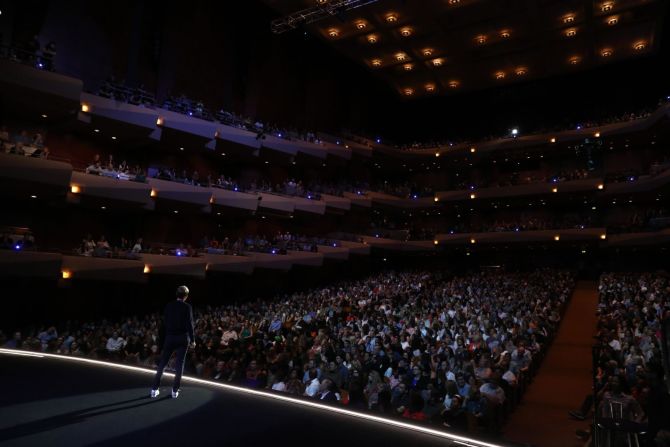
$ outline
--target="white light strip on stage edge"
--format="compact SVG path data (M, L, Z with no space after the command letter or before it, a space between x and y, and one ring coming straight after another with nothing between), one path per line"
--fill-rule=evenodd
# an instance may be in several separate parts
M388 425L443 438L452 442L473 447L503 447L502 445L485 442L466 437L383 417L353 411L342 408L304 400L282 395L200 379L183 375L181 381L243 393L286 402L307 407L315 408L333 413L341 414L365 420ZM121 369L149 375L155 374L154 370L84 358L44 353L36 353L11 349L0 348L0 354L31 357L55 359L79 363L85 363L112 368ZM167 372L163 376L172 377L175 375Z

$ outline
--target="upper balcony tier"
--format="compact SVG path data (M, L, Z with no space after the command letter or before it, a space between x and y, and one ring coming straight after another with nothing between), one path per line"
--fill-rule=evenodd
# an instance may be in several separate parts
M421 158L452 154L458 155L471 153L475 149L478 154L506 150L513 150L544 146L560 147L561 143L577 142L593 136L612 137L649 130L662 120L670 117L670 103L663 104L654 112L642 118L599 126L507 138L501 138L473 143L461 143L448 146L407 150L398 149L373 140L351 139L342 137L326 136L313 142L291 138L280 133L259 133L219 122L206 120L154 106L135 105L83 92L83 83L79 80L6 60L0 60L0 89L10 105L17 105L20 110L31 110L37 116L48 113L58 116L71 116L73 109L79 109L78 119L85 123L94 124L102 129L106 126L113 127L121 140L124 134L135 137L140 135L167 143L171 140L187 139L191 142L213 150L227 148L245 152L252 156L258 156L261 149L292 156L302 154L321 159L332 157L349 160L355 155L367 158L378 156L400 158Z

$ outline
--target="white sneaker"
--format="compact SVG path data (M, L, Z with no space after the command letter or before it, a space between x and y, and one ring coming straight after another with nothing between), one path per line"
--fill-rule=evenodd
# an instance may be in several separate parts
M152 388L150 395L151 398L153 398L157 397L160 393L159 389L155 389L154 391Z
M172 390L172 398L178 398L180 390Z

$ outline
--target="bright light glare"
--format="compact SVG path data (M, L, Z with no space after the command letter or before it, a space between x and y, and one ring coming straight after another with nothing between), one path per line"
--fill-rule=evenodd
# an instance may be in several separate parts
M267 392L199 379L183 375L182 381L263 397L327 411L406 429L446 439L450 441L473 447L503 447L499 445L481 441L466 437L408 423L378 416L360 413L342 408L294 398L289 396L273 394ZM58 359L72 362L85 363L136 372L148 375L155 375L154 370L84 358L63 356L54 354L26 352L12 349L0 348L0 354ZM163 376L172 377L175 375L167 372Z

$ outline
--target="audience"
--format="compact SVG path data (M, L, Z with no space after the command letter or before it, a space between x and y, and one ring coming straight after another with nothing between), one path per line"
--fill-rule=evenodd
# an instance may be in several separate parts
M450 278L442 273L418 272L387 272L358 281L347 281L323 288L264 301L196 308L196 330L197 346L188 359L188 372L203 378L257 388L263 388L429 423L497 432L504 416L517 400L559 323L562 308L573 287L573 276L561 271L541 270L530 273L485 272ZM132 316L116 322L107 320L39 331L37 336L19 333L5 344L25 349L116 360L154 368L158 359L160 313L142 317ZM518 380L512 385L502 377L509 372ZM504 351L513 353L510 361Z
M670 406L670 397L663 381L661 343L662 325L670 315L670 278L666 272L652 273L610 273L601 275L599 287L600 294L597 344L595 348L597 355L594 374L595 385L594 394L585 399L580 410L569 413L573 417L583 421L593 409L600 424L617 443L626 432L635 433L649 432L652 438L661 429L670 429L670 421L667 417ZM592 435L590 431L579 431L584 438Z

